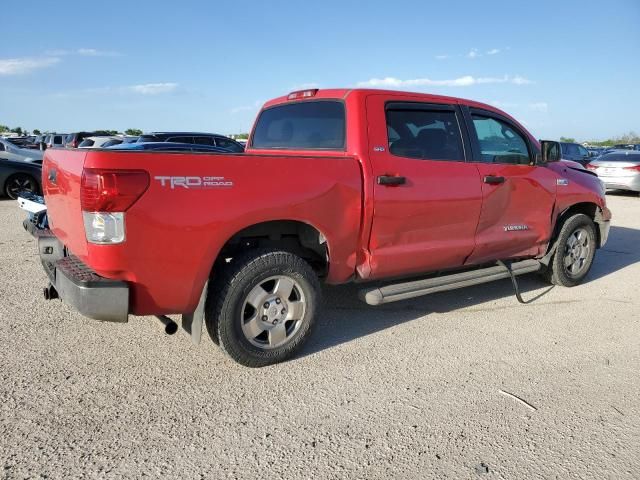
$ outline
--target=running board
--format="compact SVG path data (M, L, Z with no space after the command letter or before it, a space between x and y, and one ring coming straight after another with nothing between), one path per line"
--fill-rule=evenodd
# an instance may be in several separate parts
M456 289L490 282L502 279L510 278L511 274L505 266L497 265L480 269L459 273L450 274L429 279L395 284L377 288L363 289L359 292L360 299L370 305L376 305L409 299L434 293ZM510 268L514 276L539 271L542 265L539 260L531 259L511 264Z

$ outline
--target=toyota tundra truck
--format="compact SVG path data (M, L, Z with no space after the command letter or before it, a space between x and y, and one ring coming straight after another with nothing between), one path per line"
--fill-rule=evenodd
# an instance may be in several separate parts
M157 316L171 333L178 327L171 315L181 316L182 327L198 342L205 322L211 338L234 360L246 366L259 367L289 359L307 340L320 310L321 284L361 283L360 298L371 306L510 277L517 287L516 275L538 272L551 283L568 287L581 283L589 271L596 252L607 240L611 216L599 178L574 163L560 160L559 143L537 140L511 116L489 105L451 97L403 92L360 89L300 90L267 102L258 114L244 154L48 149L43 160L43 183L49 227L24 223L37 239L39 254L50 283L45 289L45 298L59 298L89 318L124 323L132 316Z

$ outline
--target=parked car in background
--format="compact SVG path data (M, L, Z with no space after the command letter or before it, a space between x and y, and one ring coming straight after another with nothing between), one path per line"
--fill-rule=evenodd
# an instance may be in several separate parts
M135 136L118 136L111 140L109 140L103 144L101 148L108 148L116 145L123 144L128 144L135 143L139 137Z
M40 150L44 150L46 149L46 145L45 141L47 136L47 134L40 134L39 136L38 134L34 140L34 145Z
M617 144L613 146L613 149L620 150L629 150L640 151L640 144Z
M588 151L591 158L595 158L599 156L604 152L605 148L603 147L587 147L587 151Z
M596 173L604 183L607 189L616 189L640 192L640 151L628 150L623 151L616 151L603 155L589 163L585 168Z
M218 134L191 132L152 132L150 133L141 135L138 139L137 143L160 142L184 143L214 146L225 148L229 152L240 153L244 152L244 146L234 140L222 135Z
M562 159L574 161L579 163L583 166L589 163L591 157L588 151L585 147L581 145L576 143L560 142L561 149Z
M0 138L0 159L5 159L15 161L19 161L31 163L42 163L43 154L44 153L38 150L21 148L8 141L5 139Z
M197 152L220 153L238 153L236 152L232 152L224 148L210 145L202 145L186 143L168 142L161 142L139 143L124 143L107 148L115 150L142 150L153 151L176 152Z
M16 199L19 192L26 191L33 193L37 193L41 192L41 179L42 173L41 165L19 161L0 159L0 195L7 196L12 199Z
M36 137L34 136L20 136L18 137L6 137L6 140L10 142L16 146L20 148L32 148L29 146L31 146Z
M104 131L95 131L91 132L75 132L70 134L66 136L65 143L66 148L78 148L81 143L85 139L89 137L97 137L101 136L110 137L115 137L112 133Z
M78 146L78 148L105 148L105 143L111 142L109 146L113 145L122 144L122 139L115 136L107 137L109 136L96 136L85 138Z
M45 148L61 147L65 147L65 140L67 136L66 134L59 134L56 133L52 134L48 134L45 139Z

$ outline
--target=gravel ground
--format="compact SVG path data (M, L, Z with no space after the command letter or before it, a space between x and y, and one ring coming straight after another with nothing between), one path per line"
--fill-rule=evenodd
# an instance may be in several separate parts
M330 288L325 291L326 305L312 340L298 358L284 364L252 371L228 360L207 338L196 348L184 334L166 338L157 319L133 318L127 325L105 324L85 319L59 302L45 302L40 291L46 282L31 238L21 229L22 214L11 200L0 201L0 445L0 478L120 478L125 477L222 478L640 478L640 200L636 195L609 195L614 222L609 243L599 254L586 284L572 289L550 288L533 275L521 279L525 298L541 297L527 306L516 303L509 280L380 307L369 307L358 302L355 287ZM501 392L508 392L528 402L532 408Z

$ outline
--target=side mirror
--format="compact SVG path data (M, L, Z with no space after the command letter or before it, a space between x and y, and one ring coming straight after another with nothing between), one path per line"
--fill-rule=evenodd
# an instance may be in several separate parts
M541 146L541 163L545 164L547 163L560 161L561 157L561 152L560 143L553 141L543 140L540 142Z

